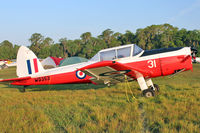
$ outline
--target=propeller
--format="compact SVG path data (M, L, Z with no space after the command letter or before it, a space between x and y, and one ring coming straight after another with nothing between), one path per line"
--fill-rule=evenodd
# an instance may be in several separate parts
M193 62L196 63L196 56L198 52L198 50L193 46L189 47L191 48L191 54Z
M191 46L191 53L192 51L191 55L193 56L197 56L195 55L199 52L198 51L194 46Z

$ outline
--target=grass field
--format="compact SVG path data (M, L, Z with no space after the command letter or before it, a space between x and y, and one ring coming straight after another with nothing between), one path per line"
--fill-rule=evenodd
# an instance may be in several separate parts
M127 90L127 85L124 83L109 87L104 86L86 85L66 85L44 86L30 86L25 93L22 93L18 90L19 86L12 86L4 84L0 84L0 132L12 133L17 132L109 132L113 133L142 132L166 132L174 133L179 132L194 132L198 133L200 130L200 65L195 64L193 72L190 71L181 73L171 78L169 77L162 77L153 79L154 83L159 84L161 89L158 95L153 98L146 98L142 97L137 82L129 83L132 88L133 96L130 90ZM15 77L15 68L10 68L8 69L0 70L0 78L10 78ZM126 96L126 91L128 91L128 99Z

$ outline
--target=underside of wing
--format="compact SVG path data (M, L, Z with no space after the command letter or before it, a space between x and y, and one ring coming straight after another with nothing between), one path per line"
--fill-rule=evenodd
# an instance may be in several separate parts
M129 81L133 80L142 75L146 75L147 73L137 68L130 67L115 61L103 61L101 62L95 63L87 66L80 69L78 69L82 71L86 74L92 77L93 78L89 79L98 84L104 83L102 84L106 84L110 83L113 84L121 82L123 82L125 79L125 75L127 77L126 79Z
M123 77L126 75L123 75L131 70L117 71L111 67L107 66L104 67L102 67L87 69L83 71L83 72L92 77L94 77L91 80L96 83L101 84L106 84L110 83L115 84L121 82L123 82L125 78ZM128 80L133 80L132 78L128 78Z

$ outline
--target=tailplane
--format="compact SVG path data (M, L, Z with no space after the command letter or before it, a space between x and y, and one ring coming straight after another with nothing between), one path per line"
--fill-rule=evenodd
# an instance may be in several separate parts
M17 58L17 76L20 77L25 77L30 76L34 74L39 73L44 71L44 69L41 64L37 57L36 56L31 50L24 46L21 46L18 51Z

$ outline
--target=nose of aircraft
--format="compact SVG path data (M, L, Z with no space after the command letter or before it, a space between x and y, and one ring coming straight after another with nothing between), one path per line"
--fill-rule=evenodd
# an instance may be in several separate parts
M191 53L192 57L194 56L195 57L198 52L198 50L193 46L191 46L190 49L191 49Z
M194 63L196 63L196 55L198 54L198 50L193 46L190 47L191 51L192 61Z

